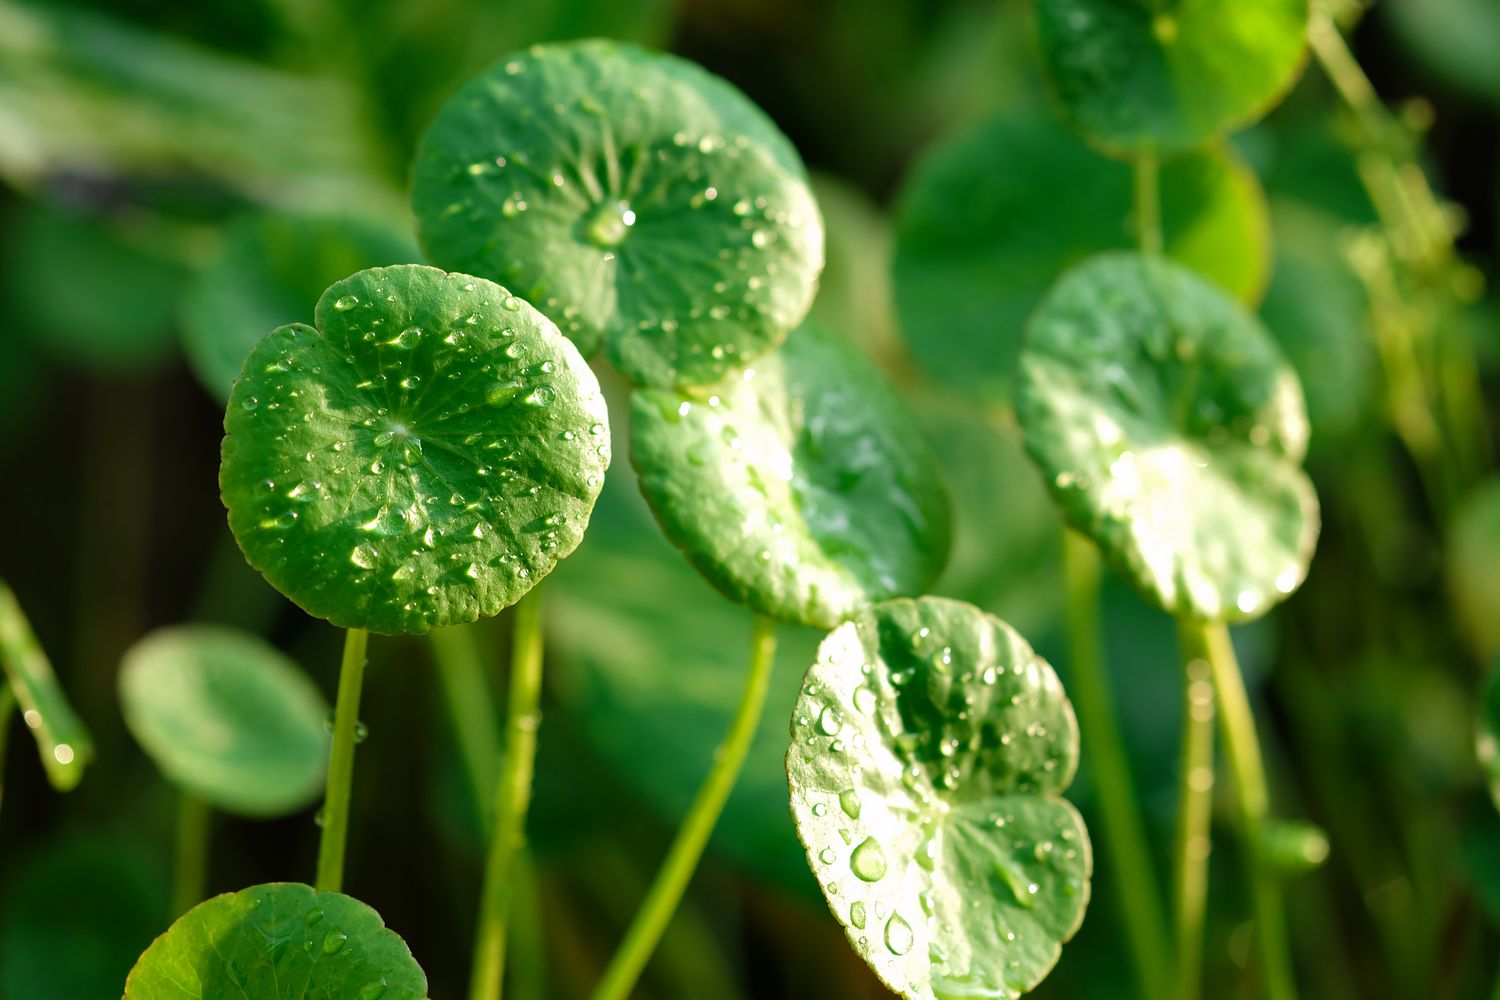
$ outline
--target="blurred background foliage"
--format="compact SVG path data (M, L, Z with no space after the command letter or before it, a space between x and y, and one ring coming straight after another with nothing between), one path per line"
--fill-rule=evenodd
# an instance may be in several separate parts
M510 49L542 41L604 34L678 52L729 78L769 111L805 155L827 220L829 264L814 313L865 349L904 391L947 464L958 525L945 593L970 599L1019 626L1064 674L1059 523L998 395L956 382L964 357L929 357L933 305L893 287L892 258L915 193L904 184L1001 128L1055 130L1021 0L246 0L0 3L0 572L19 594L99 748L80 789L57 797L12 734L0 823L0 1000L109 1000L135 956L166 924L174 797L124 731L115 694L121 652L150 627L196 619L245 627L271 638L332 692L339 635L295 611L245 566L229 535L215 488L223 397L242 350L276 323L306 318L323 285L363 265L414 259L403 189L412 146L425 121L457 83ZM1400 250L1366 192L1369 149L1314 65L1282 107L1220 154L1265 192L1213 188L1217 214L1265 210L1271 225L1270 261L1209 261L1265 295L1261 312L1302 374L1315 429L1310 466L1325 507L1325 532L1306 587L1282 610L1239 635L1282 809L1329 831L1329 862L1290 883L1292 933L1306 995L1324 998L1488 996L1500 947L1500 825L1472 752L1478 687L1500 644L1500 482L1492 473L1499 384L1500 7L1492 0L1385 0L1367 13L1345 1L1354 47L1441 197L1464 264L1438 272ZM584 545L549 584L550 674L530 846L535 863L514 960L516 1000L583 997L621 934L707 764L738 693L749 614L722 601L660 537L619 460ZM787 715L817 636L787 630L762 731L703 869L638 993L642 998L877 997L883 994L824 910L792 832L781 765ZM441 998L461 994L479 871L480 823L425 643L380 642L368 686L348 884L410 942ZM1026 210L999 218L961 171L938 187L952 219L1014 229L1001 282L975 275L973 333L1002 343L1063 265L1085 252L1126 241L1124 206L1108 207L1118 169L1062 134L1045 146L1055 168L992 160ZM1103 622L1131 763L1159 854L1170 839L1179 695L1171 622L1109 580ZM311 876L316 827L306 813L265 824L217 816L210 890ZM1118 998L1131 981L1105 866L1085 926L1038 997ZM1209 996L1235 996L1249 943L1231 836L1217 839L1209 931ZM1434 428L1416 424L1382 336L1398 322L1440 344ZM491 670L500 669L504 617L479 631ZM1093 816L1086 768L1072 797Z

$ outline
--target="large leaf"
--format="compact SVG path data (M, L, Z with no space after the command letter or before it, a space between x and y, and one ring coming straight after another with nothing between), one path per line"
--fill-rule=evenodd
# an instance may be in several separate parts
M1319 527L1317 498L1300 465L1309 438L1300 384L1267 331L1235 302L1187 270L1155 257L1113 253L1095 258L1061 278L1027 329L1016 404L1030 452L1068 521L1095 540L1113 566L1155 603L1175 614L1238 621L1256 617L1295 590L1305 576Z
M319 691L294 663L253 635L215 626L191 625L157 630L133 645L125 654L120 675L121 706L128 729L170 781L224 810L254 816L269 816L295 811L316 799L322 789L328 750L327 705Z
M1500 104L1500 7L1491 0L1391 0L1380 7L1401 40L1431 71L1474 94Z
M1145 4L1136 0L1037 0L1036 22L1043 60L1064 111L1085 135L1109 150L1124 152L1170 152L1191 148L1224 131L1248 124L1277 102L1294 81L1304 61L1309 0L1165 0Z
M938 144L919 161L904 185L898 204L894 279L901 326L914 355L933 376L994 398L1007 398L1024 323L1058 274L1096 253L1135 246L1132 218L1133 190L1131 168L1099 156L1058 122L1029 111L994 117L960 131ZM1253 305L1264 291L1270 264L1270 234L1263 195L1254 174L1224 145L1169 161L1161 170L1162 219L1166 255L1198 271L1241 300Z
M93 746L89 734L69 703L48 660L12 591L0 580L0 666L21 710L21 718L35 738L42 763L53 787L61 791L71 790L81 781L85 767L93 756Z
M342 627L365 627L382 633L421 632L495 613L519 599L580 542L609 461L608 416L596 380L574 346L529 305L486 280L415 265L365 270L329 288L316 307L318 330L301 324L279 328L261 341L249 358L228 404L220 481L231 528L251 565L307 612Z
M553 316L587 355L602 343L611 362L635 382L659 385L711 383L776 346L807 312L822 259L822 225L799 158L774 125L737 90L689 62L622 44L592 41L535 48L510 56L465 86L446 105L424 137L415 163L412 199L424 248L434 263L506 282Z
M310 320L316 303L327 286L360 269L380 265L416 262L419 254L411 237L393 225L350 216L267 214L246 216L229 225L218 257L197 276L182 302L182 337L187 356L201 382L219 399L226 400L248 354L266 332L278 326Z
M968 604L939 598L890 601L828 635L811 667L792 719L787 765L794 821L829 905L855 947L888 986L913 1000L1016 996L1040 983L1080 924L1089 896L1092 854L1082 819L1060 795L1072 780L1078 756L1077 721L1054 673L1010 627Z
M725 596L779 620L829 627L877 600L923 592L944 566L949 544L949 508L934 455L891 388L851 349L809 326L799 329L776 354L727 379L705 398L672 390L637 390L633 399L631 455L643 490L667 535Z
M385 927L376 911L351 897L294 883L272 883L218 896L203 902L181 917L142 954L126 983L123 1000L205 1000L236 997L245 1000L300 1000L317 997L332 1000L424 1000L428 986L424 975L399 935Z

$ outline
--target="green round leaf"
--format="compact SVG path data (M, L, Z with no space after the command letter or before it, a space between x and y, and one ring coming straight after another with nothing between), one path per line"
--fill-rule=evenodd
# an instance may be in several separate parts
M421 632L495 613L517 600L580 542L610 458L606 408L595 377L572 344L530 306L486 280L415 265L366 270L330 287L316 306L317 329L297 324L277 329L255 346L227 407L220 483L232 530L251 565L307 612L341 627L364 627L380 633Z
M1380 6L1380 12L1395 29L1395 33L1406 46L1428 69L1473 94L1500 104L1500 7L1491 0L1393 0Z
M1131 168L1099 156L1058 122L1030 113L1011 113L960 131L928 153L910 174L899 199L894 274L896 298L902 328L915 357L933 376L992 398L1008 398L1023 325L1058 274L1098 252L1134 247ZM1258 302L1269 276L1270 236L1264 197L1256 177L1228 147L1219 146L1166 162L1161 171L1163 247L1169 257L1192 268L1247 304Z
M284 324L307 321L326 286L365 267L418 261L418 252L411 238L393 226L354 217L259 214L243 217L229 227L218 258L198 275L186 294L181 313L183 342L187 357L200 381L217 397L225 401L247 355L268 330Z
M1031 453L1068 521L1095 541L1119 573L1169 613L1237 622L1257 617L1298 587L1306 573L1319 528L1317 498L1300 465L1309 437L1303 399L1296 377L1263 326L1222 293L1180 266L1137 254L1105 254L1064 275L1031 321L1020 361L1017 412Z
M679 546L704 576L731 599L777 619L830 628L876 600L922 592L941 572L949 547L949 505L934 455L897 397L870 366L846 346L810 326L799 329L775 355L731 377L705 398L667 390L638 390L633 397L631 454L645 495L669 539Z
M802 318L811 301L823 254L821 221L796 152L764 114L728 83L681 59L603 40L531 48L507 58L462 88L443 108L422 141L415 163L412 200L424 249L435 264L504 281L553 316L588 355L602 343L610 361L635 382L654 385L704 385L772 350Z
M351 897L295 883L272 883L214 897L195 907L179 919L143 953L127 979L123 1000L177 1000L238 997L247 1000L300 1000L319 996L336 1000L423 1000L427 995L427 979L400 937L386 927L374 909Z
M1292 85L1304 62L1309 0L1164 0L1147 4L1131 0L1036 0L1036 26L1044 64L1065 113L1084 134L1107 150L1126 153L1178 151L1196 146L1218 134L1248 124L1274 105Z
M157 630L135 644L125 653L120 676L120 693L126 726L169 780L219 808L250 816L271 816L294 811L315 801L322 789L329 743L324 723L329 709L320 692L295 664L257 637L220 626L193 625Z
M1072 780L1079 750L1074 713L1053 671L1011 627L967 604L937 597L887 602L829 634L809 672L792 721L787 763L793 818L826 900L860 954L889 987L908 998L1009 997L1033 988L1044 978L1081 922L1089 896L1093 854L1077 810L1059 796Z
M56 355L100 371L133 371L159 364L170 356L175 333L174 312L186 274L181 266L156 252L146 235L124 226L35 202L6 226L5 296L15 315L7 322L20 324L37 342Z
M1469 495L1455 514L1447 546L1447 567L1448 585L1456 615L1472 646L1484 660L1500 652L1500 620L1494 612L1500 605L1500 476L1487 481Z

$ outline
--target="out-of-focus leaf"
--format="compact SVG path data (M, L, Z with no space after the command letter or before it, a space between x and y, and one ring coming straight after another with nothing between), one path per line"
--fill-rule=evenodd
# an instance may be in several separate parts
M891 236L889 224L879 208L863 192L847 182L828 174L813 174L812 185L825 225L825 262L809 317L815 324L846 339L883 367L893 363L902 350L896 328L890 272Z
M357 98L345 86L320 77L275 70L133 26L82 8L0 1L0 174L17 186L31 187L57 172L116 175L183 173L211 177L258 198L279 203L354 205L393 201L393 192L369 172L370 145L360 121Z
M130 226L35 202L9 221L4 231L6 267L0 280L15 311L14 319L36 343L58 357L101 371L142 369L169 358L175 336L174 310L188 273L182 265L166 257Z
M76 1000L118 997L133 962L158 931L167 907L162 878L129 842L92 836L81 839L66 839L15 859L8 856L0 907L0 1000Z
M273 328L295 322L311 322L316 302L328 286L364 267L416 262L420 257L413 236L393 225L355 217L260 214L242 218L229 226L219 257L198 275L182 302L182 337L188 359L205 387L225 401L245 359L257 342Z
M1388 0L1378 7L1406 47L1431 71L1465 90L1500 104L1500 5L1491 0Z
M1447 570L1449 590L1457 617L1473 647L1483 660L1500 652L1500 546L1500 476L1485 482L1468 497L1453 518L1447 545Z

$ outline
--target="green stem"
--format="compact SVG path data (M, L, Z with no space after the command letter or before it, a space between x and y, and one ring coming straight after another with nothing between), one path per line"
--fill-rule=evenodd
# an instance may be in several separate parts
M368 632L364 629L349 629L346 633L335 712L333 739L328 770L325 801L322 810L322 828L317 867L316 888L322 891L338 891L342 889L355 750L357 740L358 715L366 658Z
M5 779L4 772L8 733L17 703L14 693L9 685L0 677L0 804L3 804L4 783Z
M1213 726L1214 722L1214 690L1210 680L1212 649L1210 630L1216 627L1182 617L1177 622L1184 690L1177 820L1174 842L1173 910L1178 963L1175 996L1180 1000L1196 1000L1201 990L1203 936L1208 880L1208 862L1211 846L1210 827L1214 778Z
M1163 238L1160 206L1159 165L1155 155L1147 153L1136 158L1134 169L1134 208L1138 243L1141 251L1148 254L1160 254L1163 248Z
M655 880L593 995L593 1000L624 1000L628 997L677 908L712 831L736 781L758 725L773 665L776 641L774 623L763 616L756 616L753 627L748 675L739 706L709 772L685 818Z
M205 895L211 813L209 805L202 799L186 791L181 791L179 800L174 881L173 886L173 914L178 917L203 900Z
M1067 626L1073 700L1082 730L1089 735L1083 744L1094 779L1105 843L1117 879L1122 921L1142 996L1153 999L1166 996L1170 975L1170 960L1162 902L1122 738L1105 669L1099 622L1099 560L1091 541L1069 528L1064 535L1064 564L1068 597Z
M516 605L508 701L504 759L495 789L494 823L482 886L470 987L470 1000L498 1000L503 989L507 920L515 888L515 858L524 838L525 820L531 796L537 732L540 722L540 701L543 655L540 588L535 588Z
M472 630L467 626L436 629L429 637L442 689L457 738L460 755L465 767L481 828L488 834L493 819L489 792L494 786L496 768L501 757L501 736L485 674L485 670Z
M1265 994L1269 1000L1294 1000L1296 993L1277 876L1261 859L1260 848L1269 808L1267 782L1253 716L1241 672L1226 626L1220 623L1204 627L1210 648L1208 658L1219 708L1220 730L1225 746L1227 763L1234 779L1235 803L1253 908L1256 947L1265 980Z

